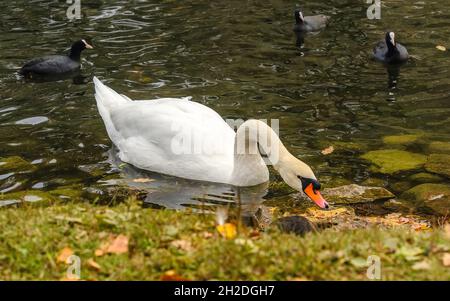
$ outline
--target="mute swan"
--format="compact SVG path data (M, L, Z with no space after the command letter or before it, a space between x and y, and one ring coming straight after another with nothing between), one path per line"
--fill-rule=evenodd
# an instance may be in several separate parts
M249 120L240 125L236 133L215 111L201 104L191 101L187 98L168 98L133 101L127 97L119 94L94 77L95 96L99 112L103 120L108 134L113 143L118 147L120 159L139 168L178 177L196 180L223 183L239 186L252 186L269 181L269 171L257 147L262 147L265 154L286 183L297 191L302 191L321 208L328 208L328 204L319 193L320 185L310 167L289 153L271 127L262 121Z

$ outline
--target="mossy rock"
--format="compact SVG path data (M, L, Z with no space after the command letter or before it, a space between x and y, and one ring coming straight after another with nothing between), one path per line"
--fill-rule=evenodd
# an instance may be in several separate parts
M399 199L393 199L386 201L382 206L383 208L394 212L405 213L411 213L415 209L412 203L410 202Z
M450 177L450 155L440 154L433 154L429 156L427 161L425 165L425 169L430 172L446 176L446 177Z
M46 205L54 203L57 200L50 193L42 191L34 190L29 190L25 191L22 191L0 195L0 201L8 201L16 203L22 203L33 204Z
M332 188L327 188L323 190L324 197L328 202L336 204L347 204L364 203L391 199L396 196L384 188L380 187L375 187L361 186L354 184L350 184L352 185L348 185Z
M397 193L401 193L411 188L414 184L408 181L399 181L389 185L389 187L393 192Z
M450 154L450 142L435 141L431 143L430 144L428 147L428 151L431 153L437 153Z
M0 174L11 172L28 172L33 171L37 168L36 167L27 161L22 158L18 156L13 156L5 158L0 158Z
M442 180L442 178L441 177L437 175L424 172L420 173L419 173L412 175L408 178L411 182L422 183L432 183L441 182Z
M57 189L53 190L49 192L52 196L55 196L64 199L64 198L68 198L72 200L77 200L82 199L82 197L83 191L81 187L72 186L68 186L66 187L61 187Z
M383 150L370 151L360 157L364 159L369 161L373 164L370 168L372 171L387 174L393 174L400 171L412 170L420 168L427 162L427 158L425 155L394 149L387 149Z
M426 184L421 184L412 188L401 195L402 198L408 200L416 202L423 202L425 205L441 215L446 215L450 213L450 186L443 184L436 184L428 183Z
M384 179L374 178L369 178L365 180L361 183L364 186L373 186L382 187L386 185L387 185L387 181L383 180Z
M398 135L386 136L382 138L383 142L384 143L390 145L409 145L418 142L422 136L423 135L417 134L412 134L408 135Z

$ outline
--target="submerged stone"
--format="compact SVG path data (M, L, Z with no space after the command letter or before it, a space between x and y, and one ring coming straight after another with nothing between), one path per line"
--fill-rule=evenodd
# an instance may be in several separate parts
M369 168L373 171L387 174L392 174L401 171L417 169L421 167L426 163L427 159L425 155L414 153L409 152L401 150L391 149L387 149L383 150L370 151L360 157L364 159L370 161L373 165Z
M6 202L19 203L24 203L22 202L31 203L44 203L53 202L55 201L54 197L50 194L46 192L40 191L28 190L30 191L23 191L11 193L4 194L0 195L0 201Z
M412 144L419 141L419 139L423 136L419 134L410 134L408 135L398 135L386 136L382 139L385 144L396 145L407 145Z
M327 188L323 190L324 197L328 202L336 204L347 204L364 203L383 200L387 200L391 199L396 196L390 192L386 188L378 187L360 186L356 184L347 185L333 188Z
M435 173L449 177L450 177L450 155L440 154L431 154L428 158L428 159L425 165L425 169L430 172Z
M450 154L450 142L435 141L431 143L430 144L428 147L429 152L432 153L439 153Z
M418 173L410 176L408 179L413 182L422 183L430 183L441 182L442 180L442 178L440 176L428 173L422 172L423 173Z
M316 231L316 229L314 225L305 217L301 216L289 216L285 217L282 217L275 221L275 223L279 229L283 232L288 233L292 233L298 235L304 235L309 232Z
M13 156L5 158L0 158L0 174L2 174L10 172L23 172L32 171L36 169L36 167L22 158L18 156Z
M446 215L450 213L450 186L443 184L432 184L428 183L426 184L421 184L412 188L401 195L402 198L408 200L416 202L423 202L425 205L441 215Z

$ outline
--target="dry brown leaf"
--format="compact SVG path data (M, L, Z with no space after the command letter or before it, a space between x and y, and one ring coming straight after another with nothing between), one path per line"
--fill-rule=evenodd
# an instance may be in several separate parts
M183 277L177 274L175 270L171 270L167 271L162 275L160 279L163 281L189 281L189 279Z
M213 233L209 232L205 231L207 232L203 232L203 238L208 239L213 237L214 236Z
M450 224L445 224L444 229L445 236L449 239L450 239Z
M132 180L134 181L132 182L139 183L146 183L155 181L154 179L146 178L137 178Z
M110 236L108 241L101 244L101 246L95 252L95 256L99 257L109 253L110 254L123 254L128 252L128 250L129 238L126 236L122 234L119 235L115 237L114 236Z
M226 223L222 225L219 225L216 227L218 232L224 237L227 239L231 239L235 238L237 234L237 230L236 225L230 223Z
M86 263L87 263L88 267L89 267L97 271L100 271L101 270L101 266L96 262L95 263L94 259L90 258L91 259L88 259Z
M175 240L171 242L171 245L176 248L181 249L187 252L190 252L194 250L194 249L190 241L179 239L181 240Z
M334 152L334 147L332 146L330 146L326 148L321 151L322 154L324 155L328 155Z
M60 281L78 281L82 280L76 275L74 275L68 276L67 275L65 276L61 278L60 277Z
M437 49L441 51L446 51L446 47L445 47L441 45L437 45L436 48Z
M59 263L64 263L68 264L68 258L74 254L73 250L71 248L67 247L64 247L59 253L56 260Z
M450 267L450 253L445 253L442 260L444 266L446 267Z

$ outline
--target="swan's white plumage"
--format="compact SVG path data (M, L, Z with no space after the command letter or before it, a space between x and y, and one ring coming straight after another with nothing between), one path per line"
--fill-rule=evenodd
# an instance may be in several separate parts
M215 111L201 104L185 99L168 98L149 100L132 101L127 97L122 96L106 86L94 76L97 106L110 138L120 151L119 156L121 160L140 168L174 176L198 180L225 183L231 183L234 163L234 147L235 133ZM193 139L201 139L203 149L194 153L180 153L180 149L174 148L184 138L189 137L189 133L193 134Z

